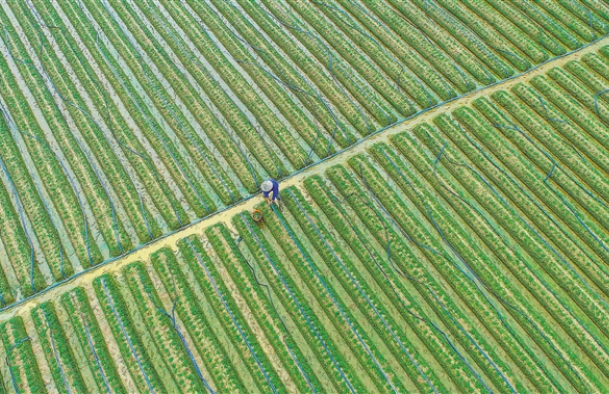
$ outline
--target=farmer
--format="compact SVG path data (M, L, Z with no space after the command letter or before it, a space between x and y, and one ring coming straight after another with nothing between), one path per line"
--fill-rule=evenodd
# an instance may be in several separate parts
M281 200L279 192L279 183L273 179L269 179L262 182L261 187L263 194L267 201L271 204L275 203L275 200Z

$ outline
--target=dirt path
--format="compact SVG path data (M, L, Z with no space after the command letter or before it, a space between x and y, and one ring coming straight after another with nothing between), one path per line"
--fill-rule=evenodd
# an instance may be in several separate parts
M218 223L224 223L227 227L232 228L230 220L233 216L245 210L250 210L262 199L257 194L243 201L213 215L192 224L176 232L167 235L141 247L118 259L111 260L85 271L81 272L70 279L9 307L0 313L0 322L5 321L14 316L27 316L35 306L45 301L58 298L60 294L75 287L91 283L93 279L104 273L110 273L117 272L127 265L138 260L147 261L150 254L164 247L170 247L177 251L176 241L191 235L202 235L204 230L208 227ZM609 36L581 49L559 58L552 60L516 77L468 94L456 99L418 114L397 124L381 130L360 141L354 145L328 158L292 175L281 182L282 188L299 184L307 177L318 174L322 174L329 167L344 162L347 158L365 151L375 143L386 141L389 137L411 128L420 123L427 122L442 112L449 112L458 107L469 104L474 100L482 96L488 96L495 91L509 89L518 83L525 82L538 75L542 75L552 68L561 66L569 61L578 59L585 54L594 52L603 46L609 44Z

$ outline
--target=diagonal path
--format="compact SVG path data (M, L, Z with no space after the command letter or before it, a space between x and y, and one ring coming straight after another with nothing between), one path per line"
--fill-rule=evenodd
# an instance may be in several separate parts
M497 90L508 90L515 85L529 80L538 75L543 75L552 68L559 67L570 61L578 59L588 53L594 52L604 46L609 44L609 35L597 41L586 46L537 66L525 73L483 88L428 109L389 127L380 130L349 147L288 177L281 182L282 188L301 184L305 178L322 173L331 166L344 162L350 157L365 151L378 142L387 141L391 136L412 128L421 123L426 122L443 112L449 112L457 108L468 104L482 96L488 96ZM162 248L167 247L177 250L176 244L179 240L192 235L202 235L205 229L220 222L231 228L230 220L235 215L243 211L250 210L260 202L260 196L256 194L238 203L145 245L116 259L110 260L79 273L67 280L59 283L31 297L11 305L0 311L0 322L6 321L15 316L26 316L36 306L48 300L56 299L65 292L75 287L90 283L97 277L105 273L110 273L118 271L132 262L148 260L149 255Z

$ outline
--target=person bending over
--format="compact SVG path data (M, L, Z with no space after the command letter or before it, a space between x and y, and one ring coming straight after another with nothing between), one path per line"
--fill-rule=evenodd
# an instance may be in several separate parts
M261 185L261 189L263 193L264 198L269 202L267 203L271 204L277 203L279 205L278 203L281 199L279 192L279 183L273 179L269 179L264 181Z

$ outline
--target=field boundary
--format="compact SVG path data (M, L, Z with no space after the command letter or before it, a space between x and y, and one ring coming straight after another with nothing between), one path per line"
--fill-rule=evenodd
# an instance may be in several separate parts
M525 82L569 61L578 59L583 55L590 53L609 43L609 36L604 36L599 39L579 49L551 59L534 67L526 72L438 104L372 133L354 144L289 176L281 181L282 188L300 184L306 177L322 173L329 167L342 162L350 157L365 151L373 145L430 119L442 112L451 110L470 103L480 97L488 95L495 91L508 89L519 83ZM192 235L202 235L206 228L222 222L232 229L230 221L232 217L242 211L251 209L260 201L258 192L237 203L188 225L174 232L165 235L139 247L124 255L104 262L79 273L42 291L0 310L0 322L6 321L15 316L24 316L41 303L56 298L70 288L91 283L94 278L104 273L115 272L135 261L146 261L152 253L164 247L169 247L175 251L179 240Z

